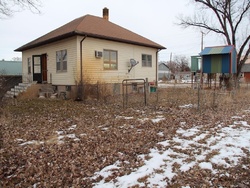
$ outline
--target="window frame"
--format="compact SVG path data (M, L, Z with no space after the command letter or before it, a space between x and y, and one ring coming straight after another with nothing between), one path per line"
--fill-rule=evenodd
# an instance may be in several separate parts
M142 54L141 58L142 62L142 67L152 67L152 55L148 54ZM145 56L145 61L143 57Z
M31 66L32 68L31 63L31 57L28 57L27 60L27 61L28 74L29 74L33 73L32 72Z
M103 52L103 69L106 70L118 70L118 51L116 50L104 49ZM109 53L108 58L110 60L106 61L105 60L105 56L107 52ZM115 53L115 62L112 58L112 53ZM106 68L105 65L109 65L109 68ZM115 68L112 67L112 65L115 65Z
M67 72L68 66L67 67L68 61L67 55L68 57L67 49L62 50L56 51L56 72Z

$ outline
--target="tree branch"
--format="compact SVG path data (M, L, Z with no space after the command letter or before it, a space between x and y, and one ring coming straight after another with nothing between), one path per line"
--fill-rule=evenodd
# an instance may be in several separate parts
M41 6L40 0L0 0L0 19L11 17L14 13L24 9L29 9L31 12L40 14L39 6L40 8Z

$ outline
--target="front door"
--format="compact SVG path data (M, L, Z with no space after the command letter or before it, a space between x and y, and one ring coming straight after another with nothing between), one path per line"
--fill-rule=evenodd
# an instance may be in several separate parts
M47 59L46 54L42 54L44 55L33 55L33 81L37 81L39 83L47 82Z

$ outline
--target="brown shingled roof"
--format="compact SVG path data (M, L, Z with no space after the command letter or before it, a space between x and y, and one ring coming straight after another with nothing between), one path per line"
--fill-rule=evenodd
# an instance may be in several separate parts
M76 19L38 38L33 41L22 46L14 51L22 51L26 50L46 44L53 42L73 36L79 35L86 36L103 39L133 44L160 49L166 49L166 48L148 39L130 31L111 22L107 20L100 17L89 15L84 16Z

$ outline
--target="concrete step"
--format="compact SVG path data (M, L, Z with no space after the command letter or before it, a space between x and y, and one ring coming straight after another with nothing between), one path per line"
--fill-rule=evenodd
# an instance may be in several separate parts
M13 88L20 91L25 91L27 88L28 87L18 86L20 85L16 86Z
M27 89L23 88L18 88L14 87L16 88L11 88L11 91L16 92L20 92L18 93L25 91Z
M11 88L11 90L6 92L4 96L4 98L14 98L14 96L18 96L21 93L26 91L28 87L29 87L34 84L38 84L36 83L38 82L34 81L31 83L20 83L13 88ZM50 90L51 86L46 86L47 89L46 90L47 92L51 90L51 88Z
M19 94L20 93L26 91L28 87L29 87L33 84L36 84L36 82L31 82L33 83L20 83L16 86L13 88L11 88L11 90L6 92L5 97L6 98L13 98L14 96L18 96Z
M12 95L8 93L7 92L4 96L4 98L13 98L13 95Z
M10 90L12 91L7 91L7 94L11 95L15 96L13 95L17 96L19 96L17 95L21 92L15 91L14 91Z

